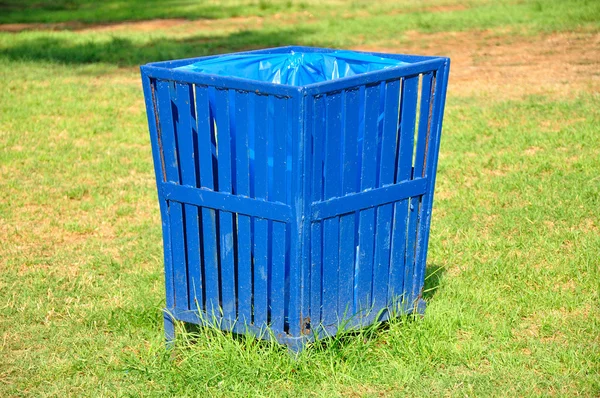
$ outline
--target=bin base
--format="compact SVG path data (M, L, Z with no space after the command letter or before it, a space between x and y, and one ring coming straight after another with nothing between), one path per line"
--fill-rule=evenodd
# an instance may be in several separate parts
M167 348L172 348L175 340L175 322L178 321L213 328L238 334L250 334L257 338L265 340L274 340L286 346L291 353L298 354L310 343L316 341L332 337L341 332L365 327L377 322L384 322L392 318L391 314L402 315L416 314L424 315L426 304L423 299L419 299L412 305L402 305L394 311L384 308L377 312L372 311L365 315L344 321L334 325L322 325L301 336L294 336L284 333L277 333L265 327L260 328L253 325L248 325L243 322L234 321L218 316L210 315L202 311L185 311L174 309L164 309L163 313L165 337Z

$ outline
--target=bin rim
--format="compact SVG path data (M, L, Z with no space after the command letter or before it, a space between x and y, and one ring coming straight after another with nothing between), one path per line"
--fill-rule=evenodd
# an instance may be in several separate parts
M263 49L236 52L147 63L140 67L142 74L148 77L176 81L182 81L195 84L237 89L277 95L293 96L299 93L316 95L327 92L335 91L366 84L372 84L427 72L437 70L449 63L450 59L446 57L374 52L303 46L283 46ZM176 70L174 69L204 60L233 55L282 54L292 52L318 52L329 53L339 51L351 51L357 53L398 60L406 64L346 77L303 85L293 85L263 81L236 76L226 76L194 71Z

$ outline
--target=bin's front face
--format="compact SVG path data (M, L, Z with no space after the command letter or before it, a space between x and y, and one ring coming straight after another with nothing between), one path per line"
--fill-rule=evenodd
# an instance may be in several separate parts
M172 70L191 59L142 67L142 72L163 226L168 314L176 319L195 323L215 322L224 329L264 335L267 324L277 339L294 347L322 332L335 333L342 322L345 327L370 323L377 317L389 316L384 310L409 311L420 301L448 67L448 59L404 56L411 65L303 87L286 86Z

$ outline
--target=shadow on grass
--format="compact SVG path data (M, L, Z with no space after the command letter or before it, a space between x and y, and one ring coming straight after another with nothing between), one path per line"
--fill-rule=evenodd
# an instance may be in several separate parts
M440 285L446 271L444 267L435 264L431 264L427 266L425 279L422 297L427 301L431 299L436 293Z
M174 39L162 38L140 44L126 38L114 37L110 41L100 42L94 41L75 43L69 40L53 37L41 37L24 41L4 49L0 53L0 58L12 60L43 61L68 64L108 63L120 66L135 66L156 61L194 57L222 53L295 44L310 45L324 45L328 43L311 43L301 38L311 32L307 29L291 28L274 31L242 31L223 36L211 37L201 36L182 39Z

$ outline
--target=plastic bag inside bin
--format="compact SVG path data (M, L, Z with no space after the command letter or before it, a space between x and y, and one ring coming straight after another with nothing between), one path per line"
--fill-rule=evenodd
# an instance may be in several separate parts
M205 60L174 69L217 75L242 78L287 85L300 86L322 82L407 64L398 60L349 51L317 52L297 52L291 51L288 53L266 54L231 54Z

